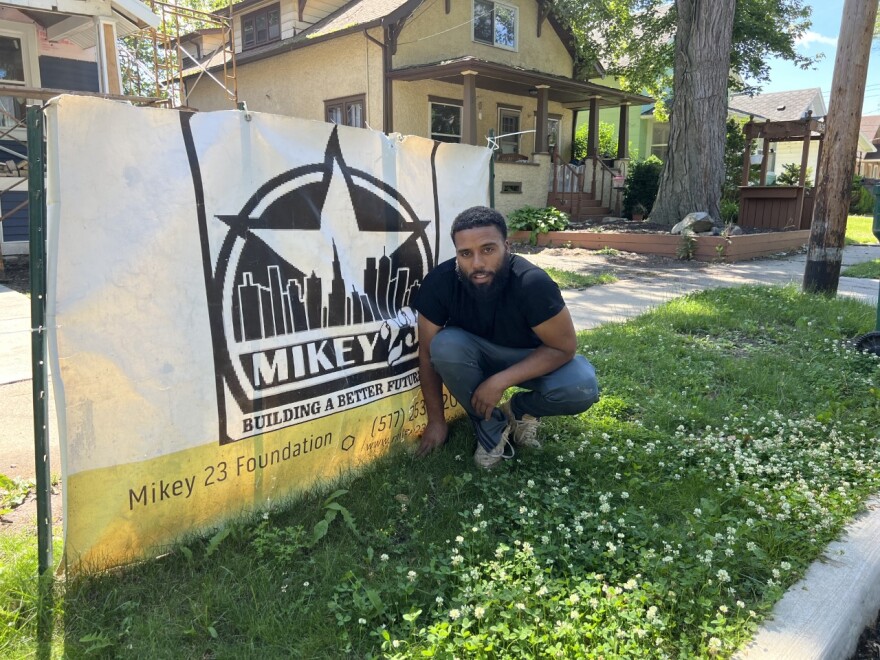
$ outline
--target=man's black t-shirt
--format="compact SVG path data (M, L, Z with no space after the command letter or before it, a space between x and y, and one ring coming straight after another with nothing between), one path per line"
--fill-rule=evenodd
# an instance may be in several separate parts
M454 258L440 264L425 277L412 306L427 319L438 326L457 327L502 346L514 348L536 348L542 343L532 329L555 316L565 307L558 287L544 271L517 255L511 255L510 260L510 274L503 290L491 301L479 301L468 293L456 272Z

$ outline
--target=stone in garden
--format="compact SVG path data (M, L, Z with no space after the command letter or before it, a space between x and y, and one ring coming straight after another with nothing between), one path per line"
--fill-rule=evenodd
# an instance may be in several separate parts
M685 229L689 229L695 233L710 231L715 225L710 215L705 212L694 212L689 214L680 222L671 229L671 234L683 234Z
M607 216L608 217L603 217L602 221L603 223L616 222L626 221L626 218L621 217Z

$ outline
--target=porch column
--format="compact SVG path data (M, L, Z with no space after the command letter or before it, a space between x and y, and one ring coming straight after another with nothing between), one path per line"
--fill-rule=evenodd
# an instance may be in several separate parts
M101 17L95 17L96 41L96 56L98 67L100 89L102 93L122 95L122 83L116 47L117 34L115 21Z
M769 163L770 141L769 137L765 137L762 146L762 158L760 170L760 180L759 185L764 186L766 185L767 177L767 172Z
M537 101L535 147L534 149L536 153L549 153L548 146L548 116L549 86L545 85L537 85L538 94Z
M587 140L587 158L594 158L598 156L599 119L599 115L598 102L600 97L594 96L590 101L589 114L589 124Z
M628 117L629 103L623 103L620 107L618 138L617 159L628 159L628 154L629 130Z
M476 92L476 71L463 71L463 97L462 120L462 134L461 139L463 144L477 145L477 115Z

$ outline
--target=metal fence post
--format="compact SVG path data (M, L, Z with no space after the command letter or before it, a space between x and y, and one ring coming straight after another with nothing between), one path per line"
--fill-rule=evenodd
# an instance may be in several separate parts
M494 182L495 178L494 163L495 159L494 146L494 129L489 129L489 142L492 149L492 155L490 159L489 170L489 207L495 209L495 195Z
M27 110L28 175L29 211L29 266L31 301L31 322L32 384L36 470L37 521L38 543L38 571L41 576L52 570L52 540L51 481L48 439L48 398L45 333L46 303L46 209L44 165L44 119L41 106L29 106Z

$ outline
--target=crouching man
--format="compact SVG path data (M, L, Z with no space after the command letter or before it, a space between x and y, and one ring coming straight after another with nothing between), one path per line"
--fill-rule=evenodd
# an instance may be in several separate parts
M422 283L414 305L418 312L420 380L429 420L416 453L421 458L445 442L448 431L442 400L443 383L468 413L475 430L478 444L473 459L479 467L491 468L514 454L513 445L539 447L538 432L541 417L582 413L598 400L599 390L593 367L583 356L577 355L574 325L557 286L545 272L519 256L510 254L505 219L499 212L482 206L464 210L454 221L451 230L456 256L432 270ZM499 405L505 391L515 385L530 391L516 394L508 401Z

